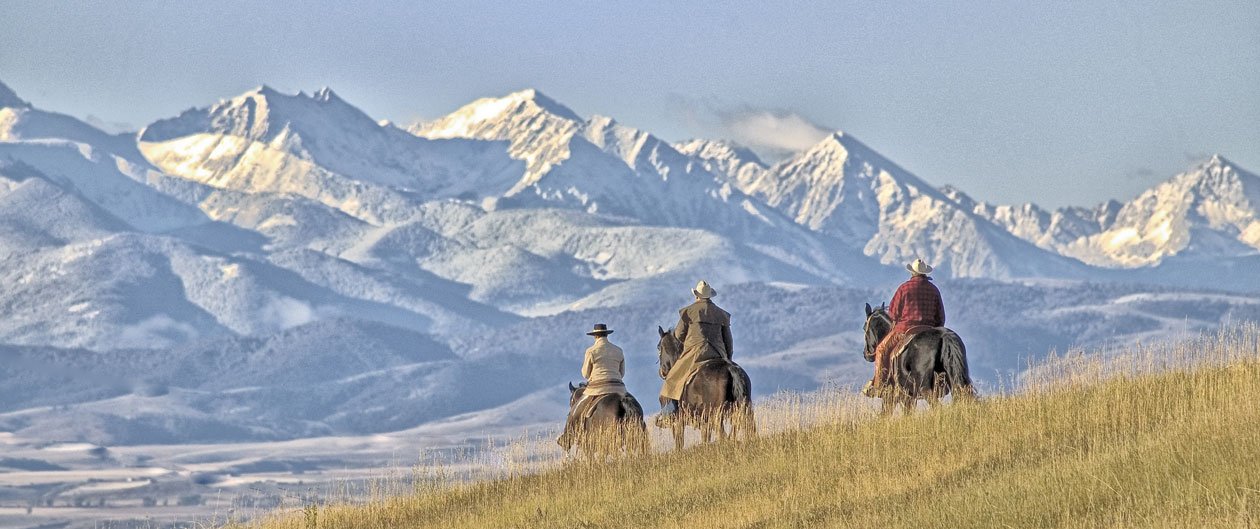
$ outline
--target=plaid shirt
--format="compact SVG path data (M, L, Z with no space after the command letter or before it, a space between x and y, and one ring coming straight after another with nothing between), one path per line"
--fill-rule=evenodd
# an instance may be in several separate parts
M945 324L945 314L940 294L938 290L926 276L914 276L899 287L891 301L889 308L889 314L895 323L893 332L906 332L909 328L920 325L939 327Z

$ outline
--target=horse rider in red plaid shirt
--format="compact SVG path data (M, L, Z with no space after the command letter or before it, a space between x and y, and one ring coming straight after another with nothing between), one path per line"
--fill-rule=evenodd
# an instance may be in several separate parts
M875 376L862 392L870 396L877 396L882 390L883 386L890 382L890 375L889 371L892 354L908 341L920 327L943 327L945 322L945 314L940 294L928 275L933 269L921 259L917 259L906 267L913 275L897 289L889 305L888 313L894 324L893 330L877 345L875 356Z

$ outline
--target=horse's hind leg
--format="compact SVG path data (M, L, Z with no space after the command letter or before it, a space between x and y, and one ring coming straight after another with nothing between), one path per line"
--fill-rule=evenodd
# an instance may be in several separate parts
M713 438L713 432L716 420L715 414L708 410L700 414L699 420L702 438L702 441L707 444L712 442Z
M750 439L756 436L756 425L751 404L750 402L742 402L735 405L731 419L731 433L732 437L736 437L737 431L745 439Z
M884 417L888 417L892 415L897 405L898 400L895 396L888 395L881 398L881 405L880 416Z
M945 396L947 385L946 377L944 373L936 373L933 379L931 389L925 394L930 407L934 409L941 404L941 400Z
M630 427L630 446L633 447L633 453L637 455L645 455L649 453L650 447L646 427L643 423L636 424Z
M900 402L904 409L905 415L910 415L914 412L916 403L916 399L908 394L901 397Z
M731 436L727 434L726 426L727 419L731 417L731 410L729 406L724 406L717 416L715 423L719 441L725 441ZM731 418L731 435L733 435L735 426L733 418Z

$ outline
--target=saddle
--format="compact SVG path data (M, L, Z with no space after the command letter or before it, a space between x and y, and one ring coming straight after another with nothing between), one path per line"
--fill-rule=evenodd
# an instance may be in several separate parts
M732 361L724 359L710 359L695 363L685 377L683 385L683 390L684 394L701 369L712 366L723 367L739 366Z
M590 398L582 397L570 414L576 420L580 420L584 421L590 418L599 403L607 399L612 399L620 401L623 395L617 394L602 394L589 397Z
M902 336L898 343L891 344L890 358L895 358L904 352L905 349L913 339L917 335L936 328L928 325L918 325L909 328Z

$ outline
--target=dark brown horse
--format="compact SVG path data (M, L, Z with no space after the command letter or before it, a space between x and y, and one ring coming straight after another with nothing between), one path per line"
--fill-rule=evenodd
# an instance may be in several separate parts
M704 442L711 442L715 429L720 439L727 439L726 422L730 422L730 437L741 435L749 439L757 434L751 400L751 382L745 371L736 364L729 362L707 362L701 366L692 379L685 387L679 402L678 417L670 423L677 450L683 448L685 427L690 426L701 431ZM682 354L683 346L673 333L658 327L660 338L658 345L659 374L662 379L666 378L671 368Z
M934 407L945 395L953 393L955 401L975 399L975 390L969 375L965 347L959 336L948 328L936 327L916 334L906 343L899 354L895 352L890 364L891 378L890 391L882 397L882 414L891 414L899 402L908 413L918 399L925 399ZM873 308L866 303L865 344L863 355L868 362L874 362L876 347L892 329L894 324L885 307Z
M593 401L583 405L584 410L576 410L584 416L577 418L571 430L561 437L560 444L567 452L575 444L583 456L594 459L615 458L633 453L644 454L648 452L648 440L642 407L631 394L620 395L613 394L592 396ZM585 385L575 387L570 382L569 387L571 394L570 406L571 412L584 395Z

